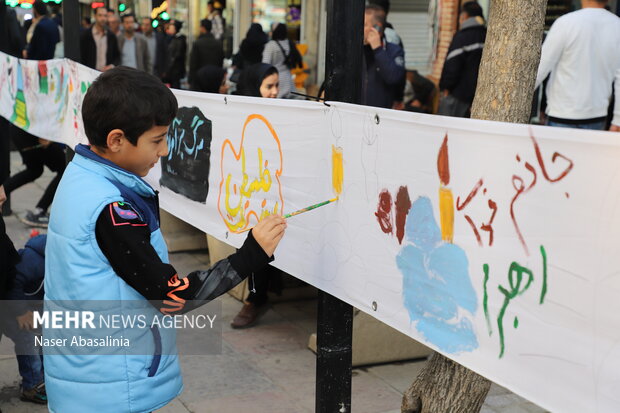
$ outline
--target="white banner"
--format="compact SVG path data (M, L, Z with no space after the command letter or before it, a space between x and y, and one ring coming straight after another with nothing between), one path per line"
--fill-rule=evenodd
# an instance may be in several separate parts
M174 90L181 108L168 133L170 153L146 178L159 191L162 208L231 245L240 246L248 230L264 213L286 213L339 196L337 201L289 219L288 231L277 250L275 266L349 303L458 362L550 410L566 412L614 412L620 409L620 394L615 390L620 376L620 299L620 243L614 242L620 228L619 136L611 133L510 124L407 113L332 102L328 106L318 103L204 94ZM97 73L66 61L47 61L47 94L42 92L41 63L3 57L0 69L1 115L36 135L72 145L84 139L79 110L81 98Z

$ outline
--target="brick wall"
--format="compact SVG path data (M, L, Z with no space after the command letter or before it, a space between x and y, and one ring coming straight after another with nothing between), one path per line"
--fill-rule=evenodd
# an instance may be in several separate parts
M439 31L439 40L437 44L436 57L432 64L432 69L429 77L436 83L438 83L441 76L441 73L448 49L457 27L458 18L459 2L461 0L439 0L440 4Z

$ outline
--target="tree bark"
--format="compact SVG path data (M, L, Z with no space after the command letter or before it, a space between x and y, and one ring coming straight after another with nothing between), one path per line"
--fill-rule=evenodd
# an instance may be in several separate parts
M476 93L472 108L472 118L517 123L527 123L530 117L532 100L537 70L539 64L547 0L492 0L491 5L488 29L480 67Z
M488 29L480 67L476 93L472 108L472 118L517 123L527 123L530 117L532 100L541 47L547 0L493 0L491 4ZM401 409L402 413L470 413L480 411L491 384L489 380L439 354L435 353L403 397Z
M420 373L408 391L404 394L401 409L401 413L470 413L479 411L483 404L490 386L491 382L483 377L454 362L438 353L434 353L427 365Z

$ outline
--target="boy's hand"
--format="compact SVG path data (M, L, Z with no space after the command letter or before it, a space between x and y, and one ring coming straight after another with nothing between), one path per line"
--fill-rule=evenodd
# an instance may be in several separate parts
M271 215L262 219L252 230L253 237L269 257L273 256L273 254L284 233L287 226L286 221L281 215Z
M20 329L25 330L32 330L34 327L33 319L33 315L32 311L27 311L27 312L21 315L16 317L18 324Z

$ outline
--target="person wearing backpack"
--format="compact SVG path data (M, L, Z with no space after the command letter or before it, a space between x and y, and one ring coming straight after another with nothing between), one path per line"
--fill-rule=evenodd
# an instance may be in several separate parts
M279 74L279 91L278 98L291 98L290 94L294 89L293 78L292 80L291 69L302 65L302 59L294 43L289 39L286 25L278 22L272 33L272 40L265 45L262 62L275 66L278 70Z

